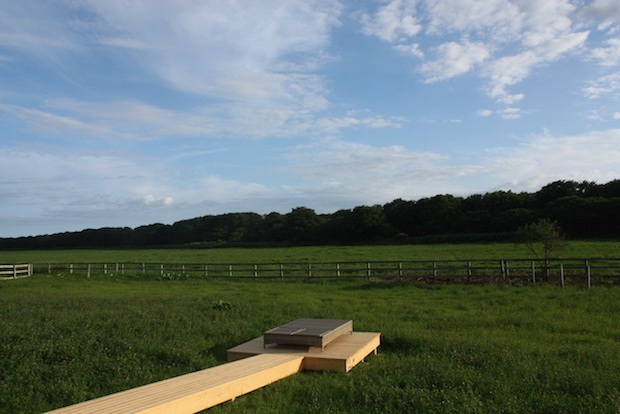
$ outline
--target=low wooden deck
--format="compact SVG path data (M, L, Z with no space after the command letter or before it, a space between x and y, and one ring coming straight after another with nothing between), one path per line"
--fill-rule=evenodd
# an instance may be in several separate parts
M303 370L319 370L348 372L370 354L375 353L380 344L380 334L369 332L354 332L343 334L332 340L323 348L293 345L265 344L263 336L257 338L227 350L229 363L84 402L49 412L55 414L184 414L195 413L236 398Z
M376 351L380 344L380 334L371 332L354 332L350 334L344 334L333 340L323 350L318 347L271 345L265 346L262 336L227 350L228 361L234 361L252 356L261 354L280 355L298 355L304 357L303 370L318 370L348 372L356 365L362 361L370 354Z

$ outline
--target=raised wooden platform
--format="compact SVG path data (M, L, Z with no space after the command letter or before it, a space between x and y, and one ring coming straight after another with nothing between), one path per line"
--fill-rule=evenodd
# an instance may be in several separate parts
M348 372L370 354L376 351L380 344L380 334L369 332L354 332L350 334L344 334L330 342L323 350L319 347L272 345L264 346L264 340L262 336L227 350L228 361L234 361L256 355L262 354L297 355L304 357L303 370L319 370Z

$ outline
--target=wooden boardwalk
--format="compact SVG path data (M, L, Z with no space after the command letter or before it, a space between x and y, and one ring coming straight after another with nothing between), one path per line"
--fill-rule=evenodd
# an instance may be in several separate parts
M170 414L195 413L222 403L265 386L300 371L302 367L303 356L291 354L276 355L272 354L264 354L218 366L99 398L49 412L56 414L133 414Z
M347 372L362 361L370 354L376 351L380 344L380 334L368 332L354 332L339 336L323 348L294 345L265 344L262 336L227 350L229 363L166 380L102 397L49 412L55 414L183 414L195 413L236 398L303 370L321 370Z

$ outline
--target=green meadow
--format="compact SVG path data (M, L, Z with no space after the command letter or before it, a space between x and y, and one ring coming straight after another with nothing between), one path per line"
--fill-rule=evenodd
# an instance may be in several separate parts
M0 263L96 263L100 262L203 263L253 263L276 262L329 262L338 261L417 260L517 259L532 258L532 254L523 244L503 243L473 243L471 244L436 244L402 245L274 247L256 248L249 247L153 249L84 249L62 250L14 250L0 251ZM562 253L562 257L591 258L620 257L620 241L576 241L568 242L566 249Z
M45 411L167 378L225 363L225 350L262 334L265 330L300 317L353 319L355 330L382 332L382 342L378 356L371 355L348 374L303 372L209 410L210 413L536 413L618 413L620 409L620 293L619 287L533 286L427 284L353 280L159 280L116 277L88 279L77 275L39 273L27 279L0 281L0 411L4 413L31 413ZM112 252L81 251L65 253L92 260ZM183 256L184 260L197 260L197 256ZM312 248L304 253L309 258L314 254Z

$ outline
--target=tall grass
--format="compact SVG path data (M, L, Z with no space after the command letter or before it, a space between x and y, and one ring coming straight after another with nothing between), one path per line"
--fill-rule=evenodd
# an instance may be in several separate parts
M474 286L340 280L320 281L237 281L211 280L160 281L119 278L112 280L86 280L82 277L36 275L31 278L0 283L0 412L27 413L43 411L223 363L226 349L260 335L265 330L300 317L353 319L355 330L382 332L380 356L372 357L349 373L302 373L212 409L209 413L309 413L374 413L618 413L620 406L620 289L600 287L589 289L537 286L509 287L493 285Z

